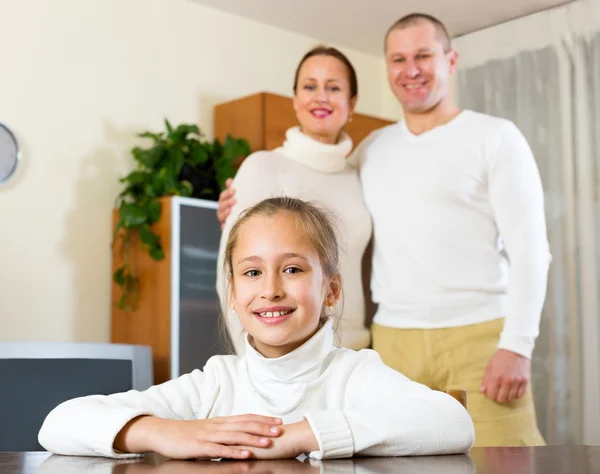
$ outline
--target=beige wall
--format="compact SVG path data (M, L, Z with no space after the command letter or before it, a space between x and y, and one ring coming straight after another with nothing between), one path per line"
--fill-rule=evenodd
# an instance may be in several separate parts
M215 103L263 90L289 95L295 66L303 53L317 43L316 39L299 36L181 0L5 0L0 8L0 43L2 47L2 77L0 91L0 120L10 126L21 141L25 159L14 180L0 190L0 340L64 340L105 341L109 340L111 205L120 188L117 180L133 165L127 151L135 142L134 134L147 128L160 129L165 115L173 122L197 122L210 137L213 131L212 112ZM358 111L395 118L382 90L387 87L382 59L344 49L358 69L361 92Z

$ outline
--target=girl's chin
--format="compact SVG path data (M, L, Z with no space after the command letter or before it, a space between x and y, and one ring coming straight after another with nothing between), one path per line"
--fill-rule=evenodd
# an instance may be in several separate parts
M267 358L275 358L282 357L293 351L302 345L303 341L262 341L257 344L256 341L253 345L256 350L262 355Z

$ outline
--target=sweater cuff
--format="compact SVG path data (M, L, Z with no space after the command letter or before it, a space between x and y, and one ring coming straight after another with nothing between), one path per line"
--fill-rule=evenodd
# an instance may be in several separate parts
M354 446L352 433L349 425L342 411L338 410L330 410L311 413L306 413L305 416L313 431L319 445L320 450L309 453L309 457L313 459L323 459L344 458L351 457L354 453Z
M525 357L531 360L536 338L513 335L502 333L499 340L498 349L502 349L516 353Z

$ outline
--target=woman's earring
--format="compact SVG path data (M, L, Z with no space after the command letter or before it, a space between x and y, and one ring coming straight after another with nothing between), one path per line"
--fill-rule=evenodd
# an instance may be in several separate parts
M232 314L235 318L237 315L237 313L235 303L232 308Z
M350 124L352 121L352 115L350 115L348 121Z

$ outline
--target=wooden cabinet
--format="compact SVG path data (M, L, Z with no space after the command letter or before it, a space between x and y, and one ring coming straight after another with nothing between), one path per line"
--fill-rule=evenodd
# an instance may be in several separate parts
M221 231L216 215L217 202L181 197L166 197L160 199L162 212L160 220L152 227L160 238L166 257L159 261L152 260L135 237L130 243L130 261L135 274L139 279L139 297L134 311L123 311L116 306L121 294L120 288L113 281L112 288L111 342L148 345L152 348L153 357L154 383L161 383L203 366L211 356L225 353L229 338L220 323L220 306L216 291L216 278L217 260ZM113 250L112 261L113 273L123 262L123 240L119 238ZM113 227L119 219L116 209L113 214Z
M252 151L271 150L282 145L285 139L285 133L288 128L298 125L292 103L292 98L265 92L259 93L217 105L214 111L215 137L223 141L228 133L237 138L244 138L249 141ZM345 130L351 137L355 146L374 130L394 122L363 114L354 114L352 121L346 125Z

